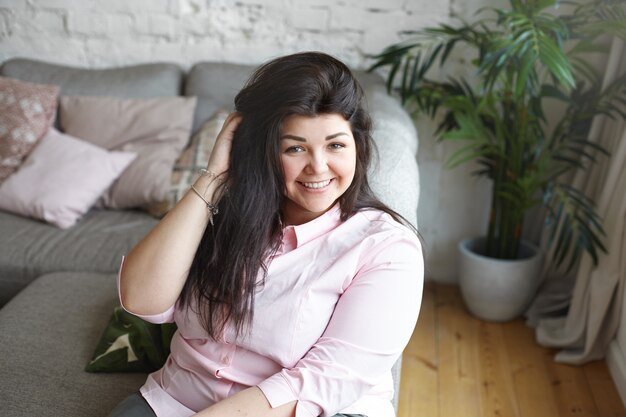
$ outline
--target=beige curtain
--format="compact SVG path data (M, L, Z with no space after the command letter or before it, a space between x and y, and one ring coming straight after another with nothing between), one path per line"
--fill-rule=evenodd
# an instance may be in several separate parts
M610 158L601 158L592 171L577 175L571 180L574 186L586 191L588 196L596 200L598 212L602 218L607 235L605 241L609 255L601 254L598 266L594 267L591 259L586 253L581 259L575 272L567 275L555 268L550 258L553 248L545 247L545 236L542 244L548 253L544 270L544 284L527 314L530 325L536 326L537 341L544 346L561 348L555 359L559 362L579 364L603 357L618 328L622 305L626 275L626 123L622 120L615 120L605 117L597 117L592 124L589 139L604 146L611 154ZM626 49L623 42L617 39L612 43L610 56L605 75L605 85L626 72Z

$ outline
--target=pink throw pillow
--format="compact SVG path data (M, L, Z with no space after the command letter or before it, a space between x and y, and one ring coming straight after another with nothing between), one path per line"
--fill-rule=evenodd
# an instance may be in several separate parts
M51 223L61 228L67 228L75 224L92 206L135 158L137 154L128 152L110 152L84 141L61 133L51 127L48 133L29 155L18 170L0 185L0 208L23 216L32 217Z
M59 88L51 85L35 84L0 76L0 183L17 170L24 159L48 130L55 118Z

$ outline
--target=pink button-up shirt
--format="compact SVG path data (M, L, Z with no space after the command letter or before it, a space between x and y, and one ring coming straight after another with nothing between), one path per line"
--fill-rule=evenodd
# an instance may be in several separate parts
M270 261L265 284L256 292L254 317L249 332L236 340L232 327L226 326L222 341L212 341L206 334L192 310L172 307L162 314L138 317L157 323L175 321L178 327L171 344L171 354L163 368L151 374L140 391L159 417L189 416L249 386L259 386L273 408L297 399L296 417L331 416L337 413L365 414L369 417L393 417L393 383L390 370L408 342L418 317L423 288L423 260L419 241L411 231L394 221L388 214L375 210L361 211L342 223L339 208L335 207L307 224L285 227L281 247Z

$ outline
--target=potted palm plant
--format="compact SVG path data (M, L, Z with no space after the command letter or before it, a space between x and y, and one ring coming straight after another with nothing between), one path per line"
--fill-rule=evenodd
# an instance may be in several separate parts
M522 313L536 290L540 273L541 255L536 247L522 240L521 232L527 210L537 206L545 206L545 223L555 248L553 252L557 264L571 269L584 250L597 262L599 251L606 251L602 241L604 231L592 201L564 180L575 171L588 169L606 151L586 138L593 117L601 114L611 117L626 117L626 74L609 86L602 86L602 74L589 63L608 53L607 34L626 38L626 1L592 0L583 3L548 0L510 0L508 10L486 8L479 11L477 20L471 23L460 20L456 26L445 24L418 31L412 39L390 46L377 56L370 70L382 67L388 70L387 87L398 91L403 102L417 114L424 113L440 121L436 134L439 139L459 142L462 146L449 159L448 166L453 167L469 161L478 162L477 175L488 177L492 185L491 211L485 236L460 242L461 256L460 283L463 296L470 311L482 318L500 321L511 319ZM446 74L446 65L458 50L474 53L471 63L472 75L467 77ZM546 116L548 108L561 107L557 115ZM437 64L441 67L432 75Z

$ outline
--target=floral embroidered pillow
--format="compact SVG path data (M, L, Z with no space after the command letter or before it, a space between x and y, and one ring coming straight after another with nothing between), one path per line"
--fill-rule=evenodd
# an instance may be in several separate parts
M57 86L30 83L15 79L0 76L0 183L17 170L25 158L47 132L55 119L59 90Z

